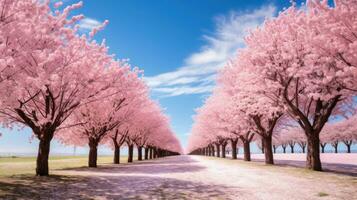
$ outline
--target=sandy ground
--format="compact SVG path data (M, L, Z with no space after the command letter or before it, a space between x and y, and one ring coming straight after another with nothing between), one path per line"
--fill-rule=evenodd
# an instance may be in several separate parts
M11 199L171 199L200 199L204 200L211 199L275 199L357 199L357 176L328 172L313 172L301 168L282 166L266 166L260 162L247 162L236 160L198 156L177 156L172 157L119 165L104 165L97 169L77 168L55 171L56 175L49 178L37 177L15 177L4 180L0 179L0 198Z

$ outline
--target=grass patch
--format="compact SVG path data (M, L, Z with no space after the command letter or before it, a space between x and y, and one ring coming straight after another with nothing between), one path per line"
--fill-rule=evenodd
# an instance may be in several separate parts
M317 195L317 196L322 197L328 196L328 194L324 192L319 192Z
M36 157L0 157L0 177L9 177L15 175L34 175L36 166ZM52 170L58 170L62 169L71 168L83 167L87 166L88 159L87 156L53 156L49 158L49 164L50 174ZM98 156L98 165L107 164L111 164L113 159L112 156ZM128 157L121 157L121 163L125 163Z

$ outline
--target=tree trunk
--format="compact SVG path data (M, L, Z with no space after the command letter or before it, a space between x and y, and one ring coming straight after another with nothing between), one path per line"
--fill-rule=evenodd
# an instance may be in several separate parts
M135 145L131 144L129 145L128 146L128 163L133 162L133 150L134 146Z
M117 145L115 145L114 154L114 164L120 164L120 147Z
M152 156L153 158L157 158L157 150L155 146L152 150L152 154L154 154Z
M149 147L146 147L145 150L145 154L144 157L145 155L145 160L148 160L149 156Z
M346 144L347 149L347 153L351 153L351 144Z
M332 145L334 148L334 152L337 153L338 153L338 142L333 143Z
M324 148L325 150L325 145L327 144L320 144L321 148L321 153L325 153Z
M283 152L284 153L286 153L286 146L283 146L282 144Z
M48 176L49 174L48 161L50 149L50 141L51 141L48 137L44 137L44 138L40 140L39 145L38 153L37 157L36 175L39 176Z
M140 147L137 147L138 153L138 160L140 161L144 160L142 158L142 146L138 146Z
M264 153L265 150L265 145L264 141L265 143L264 138L262 138L261 141L261 146L262 144L261 148L263 155L265 152Z
M216 144L216 157L220 157L220 145L218 144Z
M289 145L291 149L291 153L294 153L294 145Z
M238 140L236 139L232 139L231 141L232 155L232 159L237 159L237 144Z
M300 146L302 150L302 153L305 153L305 149L306 145L305 144L301 144L299 143Z
M243 141L244 153L244 161L251 161L250 148L250 143L247 141Z
M276 151L276 145L273 145L273 152L275 155Z
M264 146L265 162L267 164L274 164L272 148L272 138L271 136L267 136L265 137L264 138Z
M309 135L308 133L307 142L308 142L307 147L307 158L306 167L313 170L318 171L322 171L322 169L320 157L320 148L319 150L320 144L319 135L314 133L310 133Z
M153 159L153 148L151 147L149 147L149 159Z
M221 151L222 156L220 157L225 158L226 158L226 147L227 143L223 143L225 144L222 144L222 153Z
M94 139L90 139L89 144L89 149L90 147L89 154L88 165L89 167L93 167L96 168L97 166L97 151L98 141L97 143Z

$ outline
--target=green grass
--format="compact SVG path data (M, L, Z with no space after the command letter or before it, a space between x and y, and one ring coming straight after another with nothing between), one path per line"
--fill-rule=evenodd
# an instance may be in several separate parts
M17 175L35 174L36 162L36 157L0 157L0 177L7 177ZM49 160L49 166L50 174L52 170L56 170L70 168L83 167L87 166L88 159L87 156L52 156ZM98 165L107 164L111 164L113 159L112 156L98 156ZM121 157L121 162L125 163L128 157Z

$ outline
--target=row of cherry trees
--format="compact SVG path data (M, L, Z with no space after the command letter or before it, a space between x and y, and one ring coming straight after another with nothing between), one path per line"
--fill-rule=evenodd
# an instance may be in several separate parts
M131 69L125 60L116 60L113 55L108 55L108 49L104 42L100 44L93 39L94 35L106 25L108 21L95 28L88 34L80 34L78 23L84 15L72 15L71 11L82 6L81 2L74 4L62 9L62 3L58 2L53 5L49 1L20 0L22 1L0 0L0 111L1 123L6 127L22 126L31 128L35 137L39 140L36 175L48 175L48 160L52 138L56 138L66 144L85 145L90 146L89 167L96 167L97 149L99 143L105 143L115 148L116 155L115 159L118 163L118 152L121 145L126 142L131 154L134 143L138 148L151 149L157 155L164 155L173 154L181 151L178 141L171 132L167 118L163 115L158 105L149 98L148 90L141 77L142 72L137 69Z
M347 153L351 153L351 148L354 143L357 143L357 130L356 119L357 115L353 116L353 117L333 123L327 123L321 132L320 139L320 147L321 153L325 153L325 148L328 143L333 147L335 153L338 153L338 148L339 144L344 144L347 150ZM291 127L276 133L273 137L273 148L274 154L279 146L285 154L287 147L289 147L291 153L295 153L295 147L297 146L301 149L302 153L306 152L307 141L303 131L298 127ZM261 143L262 142L258 141L258 146L261 147Z
M327 0L321 1L310 0L302 10L294 5L280 13L276 18L266 20L263 25L251 31L245 40L246 47L239 50L237 54L218 75L217 86L202 108L198 109L189 144L189 150L194 153L199 149L212 149L213 145L227 145L227 139L231 141L233 150L239 138L243 145L246 153L248 152L249 144L256 136L261 142L267 164L273 164L273 135L277 132L282 132L287 124L298 126L305 136L307 147L307 168L315 170L322 170L320 158L320 134L331 116L347 115L346 108L353 104L353 99L357 91L357 14L357 3L353 0L335 0L333 6L329 5ZM248 154L245 159L250 159Z

